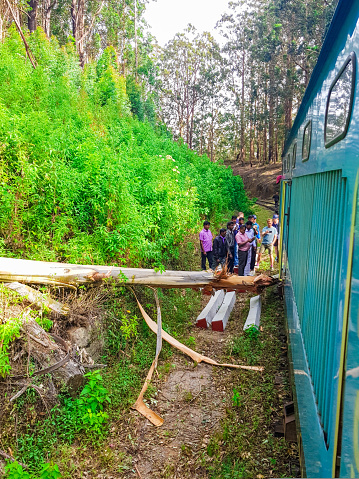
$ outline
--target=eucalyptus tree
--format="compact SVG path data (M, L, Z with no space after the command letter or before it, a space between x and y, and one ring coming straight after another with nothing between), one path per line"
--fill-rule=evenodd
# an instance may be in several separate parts
M190 24L184 33L179 33L166 45L161 56L160 65L160 83L161 87L160 100L161 107L160 114L162 119L172 130L175 136L184 140L190 148L195 148L202 154L205 150L213 160L215 156L215 131L221 104L222 86L222 65L223 61L219 46L212 36L208 33L199 34Z

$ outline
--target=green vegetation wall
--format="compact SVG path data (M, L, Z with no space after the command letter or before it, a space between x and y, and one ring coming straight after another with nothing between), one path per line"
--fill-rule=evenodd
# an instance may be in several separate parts
M232 170L219 163L213 163L170 138L165 128L155 127L132 116L124 78L119 75L114 50L108 47L99 60L80 69L73 43L60 48L54 38L49 41L40 29L27 38L39 64L35 71L26 57L23 44L15 30L11 29L0 48L0 255L46 260L92 263L115 263L147 266L165 263L178 254L177 245L198 226L199 220L205 217L216 219L231 209L249 210L241 178L233 176Z

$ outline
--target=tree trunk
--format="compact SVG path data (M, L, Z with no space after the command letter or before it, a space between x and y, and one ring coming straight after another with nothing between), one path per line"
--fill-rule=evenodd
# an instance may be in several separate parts
M138 49L137 30L137 0L134 0L134 20L135 40L135 66L136 70L135 73L136 83L138 80Z
M285 119L285 129L284 136L286 137L292 126L292 113L293 91L293 81L294 65L292 55L289 50L291 46L287 46L287 63L285 87L284 113ZM293 40L291 36L291 41Z
M242 81L241 88L241 130L240 139L241 143L240 150L240 155L241 163L244 167L245 153L245 126L244 122L245 104L245 84L244 86L245 78L245 52L243 48L242 57L242 62L241 83Z
M83 386L84 382L83 376L85 371L83 367L72 359L70 352L65 350L66 343L59 338L54 337L55 341L52 338L36 321L31 320L24 323L22 328L25 333L25 339L27 336L28 345L24 347L24 350L30 350L30 354L36 361L39 365L39 371L49 368L54 368L49 373L53 378L56 385L60 388L65 386L73 392ZM45 370L43 374L47 374ZM36 372L33 376L37 375Z
M31 33L32 33L36 30L37 26L37 16L38 4L38 0L31 0L27 3L31 9L28 13L28 28L30 32Z
M83 67L85 62L84 45L84 14L85 0L72 0L71 7L71 14L72 28L74 39L75 37L76 48L79 55L80 66Z
M35 289L23 284L16 282L11 283L5 283L5 286L18 294L22 297L26 299L33 305L35 305L42 309L45 307L50 309L56 313L62 315L67 315L70 309L65 305L48 297Z
M274 58L272 58L269 63L269 126L268 130L269 134L268 149L268 163L273 162L274 150L274 101L275 103L274 94L274 81L275 83L274 74Z
M228 276L222 271L219 276L211 272L201 271L169 271L159 272L149 269L124 268L92 265L80 265L61 263L55 263L7 258L0 258L0 282L7 282L17 281L32 284L50 284L75 288L82 284L94 284L111 278L125 285L147 285L155 287L172 288L207 288L224 289L228 288L243 292L248 291L256 291L264 285L272 284L273 280L265 275L240 277L235 275Z
M55 1L51 3L51 0L44 0L43 7L43 27L44 31L48 38L50 38L51 34L51 13L53 8L54 8L56 1Z

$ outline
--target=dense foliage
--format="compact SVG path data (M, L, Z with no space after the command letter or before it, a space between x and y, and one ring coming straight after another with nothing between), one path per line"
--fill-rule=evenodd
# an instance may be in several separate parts
M26 59L24 48L16 31L12 30L5 42L0 45L0 189L2 200L0 206L1 255L21 255L29 258L91 263L112 262L122 264L162 264L177 254L176 247L189 231L198 226L199 216L212 218L230 209L248 207L241 179L233 176L232 171L223 165L211 163L207 157L197 155L185 145L173 141L165 128L155 128L147 121L141 122L131 116L124 78L117 73L115 49L107 48L97 62L91 62L82 72L72 43L60 48L54 38L50 42L40 29L30 36L29 42L39 64L35 70Z
M62 46L71 39L82 64L89 63L99 56L108 45L112 45L117 55L117 70L125 77L131 112L141 120L146 119L154 124L159 118L169 128L176 139L181 138L190 148L215 160L267 163L279 161L284 141L289 130L317 59L337 1L295 0L270 0L229 2L229 12L218 19L217 28L222 37L221 47L210 33L197 32L191 25L184 32L175 34L164 48L159 47L146 29L146 2L142 0L32 0L9 0L21 26L33 33L40 25L49 38L54 34ZM0 6L0 40L6 35L6 31L14 20L4 2Z

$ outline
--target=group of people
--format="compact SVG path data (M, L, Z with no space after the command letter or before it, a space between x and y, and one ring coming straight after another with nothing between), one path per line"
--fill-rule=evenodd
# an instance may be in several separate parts
M254 273L255 266L259 266L263 253L268 250L270 259L271 269L273 269L274 263L274 259L273 250L275 250L277 261L278 255L279 221L279 215L274 213L273 218L267 219L267 225L261 231L258 224L256 215L249 215L246 223L243 212L238 212L240 214L232 216L232 220L227 223L227 228L221 228L218 235L214 239L210 230L210 221L204 221L202 230L199 235L201 250L201 266L202 270L206 270L206 263L208 259L209 268L214 270L217 266L227 264L229 272L233 273L234 268L238 266L238 276L247 276Z

